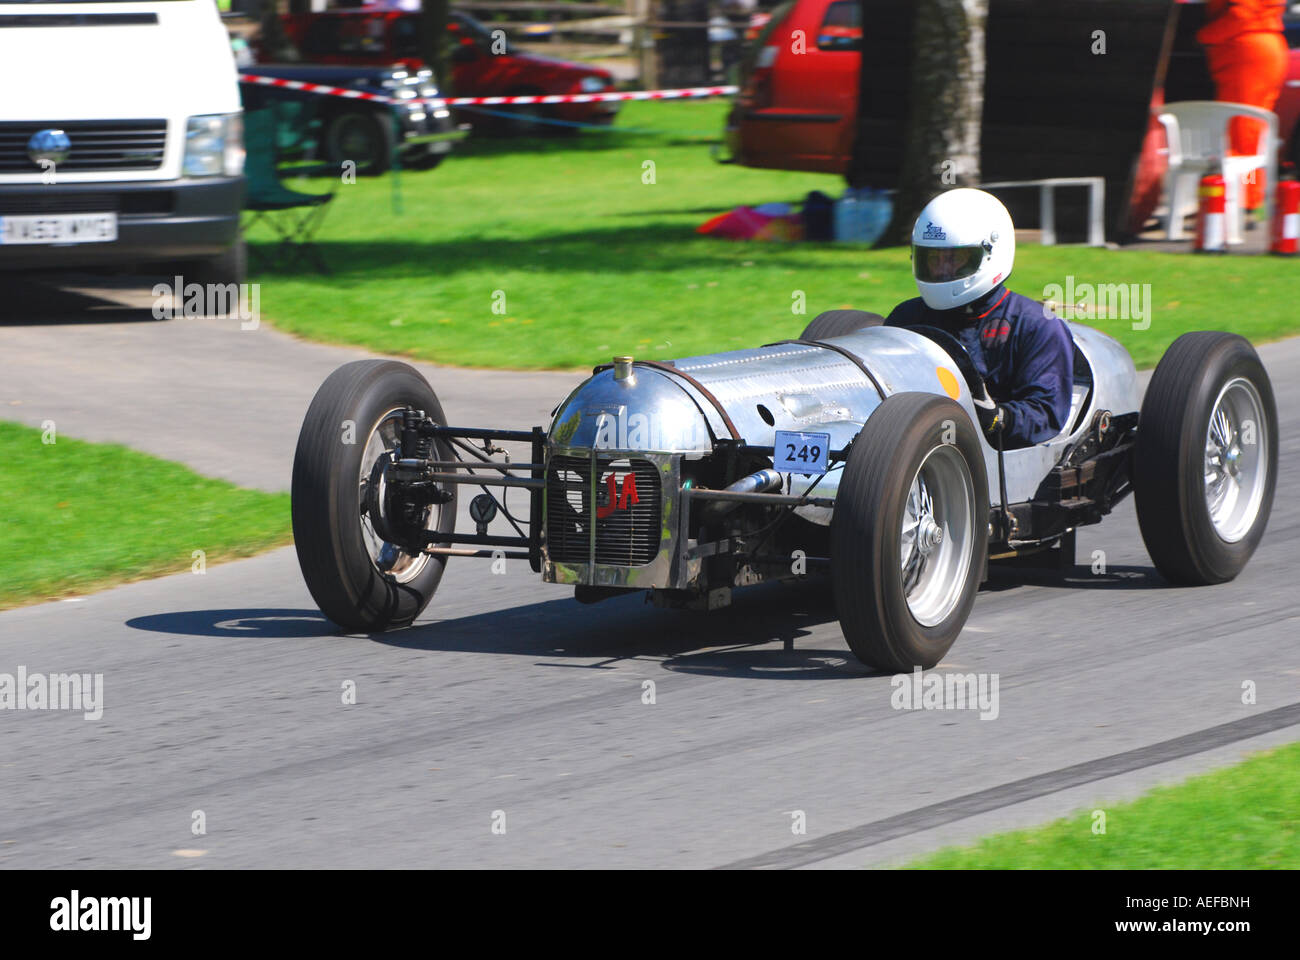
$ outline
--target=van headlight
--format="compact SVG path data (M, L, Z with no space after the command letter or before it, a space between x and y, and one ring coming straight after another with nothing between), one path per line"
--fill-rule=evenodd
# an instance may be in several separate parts
M192 177L215 176L238 176L243 172L245 156L242 129L242 113L190 117L187 123L185 149L182 170L183 175Z

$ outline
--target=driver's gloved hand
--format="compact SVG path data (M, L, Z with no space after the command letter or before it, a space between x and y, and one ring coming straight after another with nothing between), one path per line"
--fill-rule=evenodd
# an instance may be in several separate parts
M994 405L991 411L986 412L984 409L977 407L983 429L987 437L992 441L996 439L1005 428L1006 422L1005 412L1001 406Z
M985 389L982 397L974 397L973 402L982 428L987 438L993 443L1005 427L1006 421L1005 410L993 401Z

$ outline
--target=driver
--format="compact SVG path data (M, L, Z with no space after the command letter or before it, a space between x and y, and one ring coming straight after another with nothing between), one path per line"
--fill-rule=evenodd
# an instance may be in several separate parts
M1071 406L1073 341L1064 323L1042 304L1007 289L1004 284L1012 269L1015 249L1014 227L1008 211L998 199L979 189L957 188L936 196L920 213L912 233L912 269L921 296L899 304L886 319L886 326L934 326L951 334L962 344L984 381L990 397L975 398L977 413L990 444L1001 440L1005 448L1025 447L1050 439L1061 431Z

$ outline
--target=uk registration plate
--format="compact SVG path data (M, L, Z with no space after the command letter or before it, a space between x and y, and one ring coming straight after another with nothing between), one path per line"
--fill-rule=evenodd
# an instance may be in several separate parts
M0 245L111 242L117 239L116 213L96 213L89 214L34 215L30 216L0 216Z

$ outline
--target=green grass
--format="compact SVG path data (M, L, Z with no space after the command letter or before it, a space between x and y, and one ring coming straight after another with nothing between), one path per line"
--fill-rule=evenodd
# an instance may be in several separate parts
M392 176L341 186L319 236L336 276L328 279L305 272L260 274L264 315L294 334L452 364L514 368L579 368L621 353L660 359L749 346L796 334L821 310L850 305L883 313L915 293L906 249L873 251L848 245L735 242L697 236L693 229L711 216L742 204L800 200L812 188L836 197L843 184L836 176L750 169L714 163L708 149L722 129L726 105L720 102L626 103L618 125L665 132L591 132L544 141L472 141L435 170L400 175L401 213L394 213ZM1078 283L1150 283L1154 316L1149 331L1133 331L1128 320L1093 321L1128 345L1139 365L1152 365L1179 332L1204 328L1234 330L1258 342L1300 330L1292 302L1300 265L1269 257L1198 257L1175 254L1022 246L1011 286L1035 298L1071 273ZM806 295L806 315L791 313L797 290ZM505 314L492 312L494 291L505 292ZM655 184L642 183L644 162L655 162ZM251 240L267 243L270 236L257 227Z
M41 431L0 421L0 501L9 506L0 519L0 608L87 592L110 584L192 569L194 550L204 550L206 565L248 555L290 541L289 495L259 492L195 474L187 468L114 445L91 443L58 436L54 444L43 444Z
M945 850L912 864L918 869L1300 869L1300 742L1255 755L1240 764L1197 777L1178 785L1158 788L1132 802L1106 807L1106 834L1093 835L1091 810L1038 828L991 836L970 847Z

